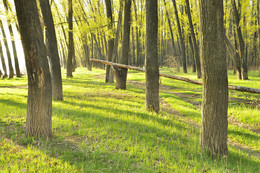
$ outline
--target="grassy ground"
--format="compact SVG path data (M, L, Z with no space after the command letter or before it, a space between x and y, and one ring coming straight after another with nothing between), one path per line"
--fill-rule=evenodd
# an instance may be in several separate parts
M104 84L104 70L93 69L92 73L80 67L71 79L63 78L64 101L53 102L53 129L54 139L50 141L36 140L24 137L24 130L26 114L27 90L27 83L26 78L14 79L0 79L0 105L1 109L0 120L0 172L247 172L255 173L260 171L260 140L259 129L260 121L259 117L260 96L252 94L231 91L229 105L229 127L228 131L229 149L229 156L221 159L214 160L203 152L199 145L201 101L201 86L168 79L161 79L160 98L161 110L159 114L150 113L145 111L145 105L144 74L129 70L127 91L114 90L114 84ZM260 88L260 78L257 77L257 73L250 73L250 81L238 81L230 72L229 76L230 84L251 87ZM176 74L171 69L163 68L163 72L196 79L195 74Z

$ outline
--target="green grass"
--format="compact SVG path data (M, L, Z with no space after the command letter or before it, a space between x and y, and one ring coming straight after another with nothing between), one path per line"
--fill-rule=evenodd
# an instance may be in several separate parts
M129 81L126 91L114 90L114 84L104 84L104 70L95 69L91 72L79 67L74 74L74 78L67 79L63 75L64 101L53 101L53 129L54 139L50 141L29 139L24 137L24 131L26 115L27 90L25 86L27 82L25 77L18 79L1 79L0 84L0 105L1 109L0 122L0 172L135 172L250 172L254 173L260 171L260 155L259 132L253 131L259 128L259 95L243 94L235 91L230 92L229 115L230 122L228 131L229 139L229 156L215 160L208 156L199 147L200 133L200 120L201 86L194 85L179 81L167 79L161 79L162 86L160 91L161 103L161 110L159 114L149 113L145 109L144 73L129 71L128 77ZM260 79L251 74L254 85L236 80L235 76L230 75L231 84L245 86L260 86ZM196 79L196 74L174 74ZM174 73L169 69L162 69L167 73Z

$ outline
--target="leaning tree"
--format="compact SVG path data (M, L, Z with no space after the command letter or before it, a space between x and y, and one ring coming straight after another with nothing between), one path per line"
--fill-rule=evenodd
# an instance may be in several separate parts
M26 129L26 135L31 137L40 138L38 137L48 138L52 137L52 123L51 119L52 113L52 92L51 77L48 64L47 57L46 49L44 43L41 25L40 26L39 15L36 0L14 0L15 4L18 21L19 25L23 48L24 48L25 57L28 79L28 97L27 106Z

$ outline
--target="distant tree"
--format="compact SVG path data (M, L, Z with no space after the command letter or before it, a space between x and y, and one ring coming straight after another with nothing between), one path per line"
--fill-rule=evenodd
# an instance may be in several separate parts
M68 52L67 69L67 77L73 77L72 73L73 69L72 58L73 60L74 53L74 49L73 32L73 7L72 0L68 0L68 15L69 31L69 43Z
M125 0L124 17L124 22L122 47L122 51L121 56L119 60L119 63L124 64L128 64L129 48L130 33L131 17L131 4L132 0ZM128 70L123 68L121 69L117 69L115 66L115 77L116 81L115 86L116 89L126 89L127 71Z
M31 137L40 138L48 138L52 137L52 123L51 119L52 115L52 93L51 76L49 71L49 67L48 63L46 50L43 39L42 30L39 19L39 14L37 6L36 0L14 0L15 4L19 26L20 30L21 38L24 50L28 79L28 99L27 106L26 129L26 135Z
M50 5L48 0L40 0L40 4L43 17L45 26L46 28L47 44L49 55L50 68L52 79L52 96L54 100L63 100L62 84L61 71L60 63L60 59L58 51L57 40L54 25L51 10Z
M227 132L228 122L227 118L228 98L228 83L227 76L226 55L224 39L223 12L223 0L215 0L210 1L200 0L200 25L201 60L203 72L203 90L202 113L201 145L203 149L215 156L228 155L227 140Z
M9 30L11 37L12 47L14 59L15 65L16 76L19 77L21 77L20 69L19 64L17 53L17 49L16 51L17 48L15 42L16 41L12 38L14 37L12 26L10 19L7 20ZM8 0L3 0L4 5L7 17L8 18L9 16L7 15L11 14L8 12L13 10L9 8L11 7L10 6L8 2L6 1Z
M146 3L146 57L145 61L146 87L146 109L150 111L154 111L158 113L159 111L159 71L158 56L157 47L158 25L158 4L157 0L147 0Z
M13 78L14 74L14 72L12 64L11 56L9 46L7 42L7 39L3 24L2 20L0 18L0 27L3 35L3 39L6 50L7 57L8 61L9 73L9 78Z
M176 1L177 0L172 0L174 8L176 21L177 23L178 30L180 42L181 52L182 60L183 72L186 73L187 73L186 55L185 47L184 38L180 23L178 12Z
M113 26L114 21L112 13L112 7L111 0L105 0L107 16L108 20L109 18L109 22L108 29L112 31L113 31L114 25ZM113 36L109 36L108 44L108 48L107 59L108 61L112 61L112 57L114 44L114 40ZM107 65L106 73L106 77L105 82L109 82L109 77L110 73L112 76L112 72L111 74L110 71L111 66Z

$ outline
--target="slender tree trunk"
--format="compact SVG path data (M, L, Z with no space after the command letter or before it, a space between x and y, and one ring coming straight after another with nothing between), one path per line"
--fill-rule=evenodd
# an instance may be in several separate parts
M245 54L245 45L242 35L241 28L239 22L240 22L240 18L236 5L235 0L232 0L232 6L235 20L236 28L238 36L239 46L239 55L241 60L242 66L242 79L244 80L248 80L248 75L247 64Z
M191 38L191 36L189 36L189 43L191 50L192 54L191 52L192 66L192 70L194 74L196 71L196 66L194 58L195 53L194 55L194 49L193 44Z
M11 56L9 47L7 41L7 39L3 25L2 20L0 20L0 27L3 35L3 39L6 50L8 60L9 74L9 78L13 78L14 74L14 72L12 64Z
M51 77L48 64L46 50L43 39L42 30L39 19L39 15L36 0L14 0L15 4L22 42L24 50L27 70L28 80L28 99L27 106L26 129L26 136L38 138L51 138L52 136L52 92Z
M110 22L108 26L108 29L112 31L114 27L113 22L114 24L114 21L112 13L112 9L111 0L105 0L106 8L107 18L108 18ZM111 61L112 59L113 50L114 46L114 39L113 37L109 37L108 44L108 50L107 57L108 61ZM110 73L110 68L112 67L108 65L106 69L106 75L105 82L108 83L109 81L109 75L113 73Z
M235 52L236 52L235 55L236 58L235 58L237 61L237 66L236 64L237 70L237 78L241 80L242 79L242 75L241 62L241 58L239 56L238 52L238 48L236 34L235 27L234 29L234 38Z
M187 73L186 59L185 46L183 35L181 28L180 22L179 18L178 13L176 2L176 0L172 0L174 6L175 14L176 21L177 23L179 36L181 47L182 62L183 70L184 73Z
M68 52L67 69L67 77L73 77L72 73L73 69L72 64L73 66L72 61L74 54L74 49L73 32L73 11L72 0L68 0L68 14L69 30L69 48Z
M137 24L135 28L135 32L137 33L135 33L136 39L136 62L138 66L141 66L141 49L140 38L139 25ZM135 19L136 23L138 21L137 6L135 0L133 0L133 4L135 13Z
M46 33L48 50L49 54L50 70L52 78L52 98L55 100L63 100L62 84L61 71L60 63L60 59L58 51L57 40L51 10L50 6L49 1L44 0L40 0L40 4L43 17L46 29Z
M191 14L190 9L189 0L184 0L186 1L187 13L189 21L191 36L192 41L194 50L194 56L196 67L197 74L197 78L201 78L201 66L200 62L199 51L196 41L196 39L193 26Z
M201 141L201 147L214 156L220 156L228 154L227 142L227 131L228 123L227 119L228 97L228 82L227 78L226 55L224 39L223 12L223 0L219 0L209 1L200 0L200 22L201 32L200 36L201 42L201 60L203 72L203 85L202 118Z
M131 0L125 0L124 20L124 31L122 47L122 54L119 60L119 63L127 65L128 61L129 48L130 30L131 20L130 22L131 16ZM118 89L126 89L127 71L127 69L121 69L115 68L115 75L116 83L115 88Z
M154 111L158 113L160 108L159 107L159 71L158 56L157 47L158 25L158 5L157 0L147 0L146 3L146 61L145 65L146 83L146 109L149 111Z
M164 2L164 3L166 14L168 24L171 36L172 39L170 40L172 41L173 55L174 57L176 54L176 50L174 42L174 37L171 23L169 15L167 8L167 5L165 0L163 0Z
M7 70L5 60L3 53L3 49L1 41L0 44L0 55L1 59L2 67L4 71L4 73L2 77L5 78L9 75L7 75Z

